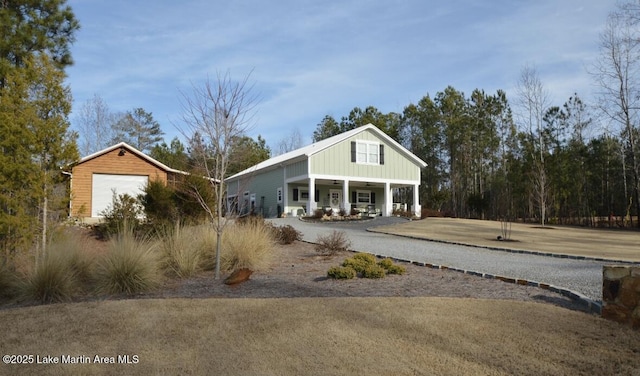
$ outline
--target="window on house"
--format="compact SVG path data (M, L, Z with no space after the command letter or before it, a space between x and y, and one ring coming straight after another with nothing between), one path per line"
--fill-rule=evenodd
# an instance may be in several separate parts
M308 201L309 197L309 193L308 189L300 189L300 201Z
M357 203L362 204L360 203L364 203L368 204L371 203L371 192L369 191L357 191Z
M379 164L380 160L380 155L379 157L380 149L380 144L378 143L366 141L356 141L356 162L363 164Z

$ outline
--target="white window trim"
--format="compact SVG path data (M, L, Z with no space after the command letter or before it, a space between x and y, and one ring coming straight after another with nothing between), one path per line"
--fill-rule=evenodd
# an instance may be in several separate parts
M380 143L372 141L356 140L356 164L376 165L380 165ZM358 151L359 145L366 145L366 161L359 161L358 155ZM371 151L371 147L373 147L375 151L375 155L377 155L377 161L375 162L370 161L370 157Z
M298 188L298 202L308 202L309 195L309 191L308 187L303 187L305 188L299 187ZM303 193L306 193L307 198L303 198Z
M358 201L354 204L371 204L371 191L369 190L357 190L356 193L356 201ZM360 199L360 193L364 193L368 195L369 198L367 202L361 202Z

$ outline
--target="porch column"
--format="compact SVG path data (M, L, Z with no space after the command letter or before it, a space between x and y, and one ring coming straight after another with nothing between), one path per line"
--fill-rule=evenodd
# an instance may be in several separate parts
M392 200L393 198L390 184L389 182L385 182L384 189L384 206L383 211L384 216L391 216L392 214Z
M349 215L351 210L350 202L349 187L349 180L345 179L344 181L343 179L343 208L345 211L347 215Z
M285 212L287 217L291 214L288 205L289 201L288 200L288 186L289 184L285 182L283 186L283 190L282 199L283 197L282 204L282 208L284 214Z
M307 215L311 216L317 207L315 200L315 178L309 178L309 187L307 209Z
M421 206L419 203L419 184L415 184L413 188L413 205L412 212L418 217L420 217L421 213Z

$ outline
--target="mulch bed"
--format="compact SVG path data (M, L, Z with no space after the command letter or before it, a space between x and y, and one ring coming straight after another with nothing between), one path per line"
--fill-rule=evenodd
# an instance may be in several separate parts
M326 273L330 267L341 264L344 259L351 256L351 252L344 252L332 257L320 256L311 244L296 241L294 244L277 246L270 268L253 273L248 281L232 286L224 285L224 277L216 281L213 277L213 272L204 272L195 277L181 280L173 279L167 280L162 288L156 291L138 296L136 298L284 298L307 297L443 297L489 299L503 299L547 303L573 310L588 312L586 307L581 303L559 294L537 287L507 283L494 279L488 279L447 270L442 270L405 263L400 263L407 269L404 275L389 275L381 279L368 279L336 280L328 278Z

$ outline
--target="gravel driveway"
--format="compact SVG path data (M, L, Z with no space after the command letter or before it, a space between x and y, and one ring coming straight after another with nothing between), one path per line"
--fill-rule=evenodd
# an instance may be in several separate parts
M579 293L592 301L601 302L602 296L602 266L611 263L586 260L579 260L524 254L512 253L468 246L455 245L365 231L367 228L400 223L406 219L390 217L379 217L373 220L356 223L308 223L295 218L272 219L274 224L281 225L289 224L302 232L305 241L314 242L319 234L325 234L337 229L346 232L355 250L416 262L420 262L493 275L538 282Z

